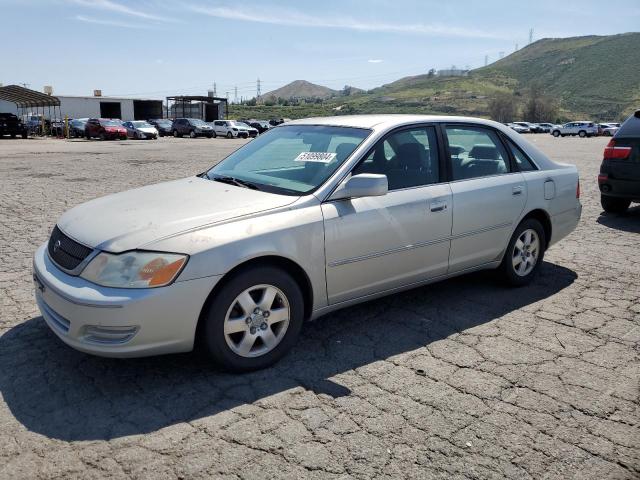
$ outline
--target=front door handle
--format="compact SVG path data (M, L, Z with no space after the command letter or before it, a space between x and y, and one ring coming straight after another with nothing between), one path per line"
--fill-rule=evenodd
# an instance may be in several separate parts
M444 201L432 201L430 207L431 212L436 212L443 211L447 209L447 203Z
M522 195L523 191L523 187L521 186L516 186L512 188L512 193L514 196L521 195Z

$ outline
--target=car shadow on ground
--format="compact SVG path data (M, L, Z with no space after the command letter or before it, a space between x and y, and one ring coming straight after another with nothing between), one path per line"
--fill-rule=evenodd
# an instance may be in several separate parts
M242 375L223 373L198 354L184 354L128 360L106 359L79 353L64 345L48 328L41 317L35 317L13 328L0 337L0 393L16 419L31 431L53 438L67 441L102 440L152 432L167 426L211 416L237 406L251 403L296 387L335 397L350 395L350 390L331 377L401 353L410 352L451 335L497 319L504 315L551 296L571 285L577 276L572 270L546 262L535 281L527 287L514 289L502 285L491 272L481 272L424 287L345 309L307 324L297 345L292 352L272 368Z
M640 205L633 205L624 213L609 213L602 211L596 222L610 228L632 233L640 233Z

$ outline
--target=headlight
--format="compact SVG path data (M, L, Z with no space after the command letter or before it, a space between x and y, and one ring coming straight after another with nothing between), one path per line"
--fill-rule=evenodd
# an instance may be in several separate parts
M233 131L238 131L238 129L236 128L232 128Z
M188 256L184 255L159 252L132 251L120 254L114 254L103 252L91 260L80 276L89 281L106 287L127 288L147 288L165 286L173 281L186 263Z

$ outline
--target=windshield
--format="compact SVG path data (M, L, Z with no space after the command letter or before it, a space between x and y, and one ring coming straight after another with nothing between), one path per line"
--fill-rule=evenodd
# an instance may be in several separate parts
M141 128L152 127L152 125L145 121L134 121L130 123L137 128Z
M235 152L207 172L207 176L212 179L219 177L229 177L254 184L263 190L292 195L310 193L323 183L364 140L370 134L370 130L357 128L326 126L295 125L276 128L260 136Z
M155 123L160 126L172 126L172 122L169 120L156 120Z
M120 126L123 124L119 121L115 120L100 120L99 124L100 123L103 126Z

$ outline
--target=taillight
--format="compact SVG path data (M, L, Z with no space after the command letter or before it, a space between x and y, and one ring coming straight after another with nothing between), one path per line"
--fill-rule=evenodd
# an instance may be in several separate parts
M604 150L604 160L615 159L627 159L631 153L632 147L628 146L616 146L614 139L611 139L607 145Z
M580 197L580 182L578 178L578 180L576 190L576 199L579 199Z
M608 174L599 174L597 178L599 184L606 183L608 180Z

